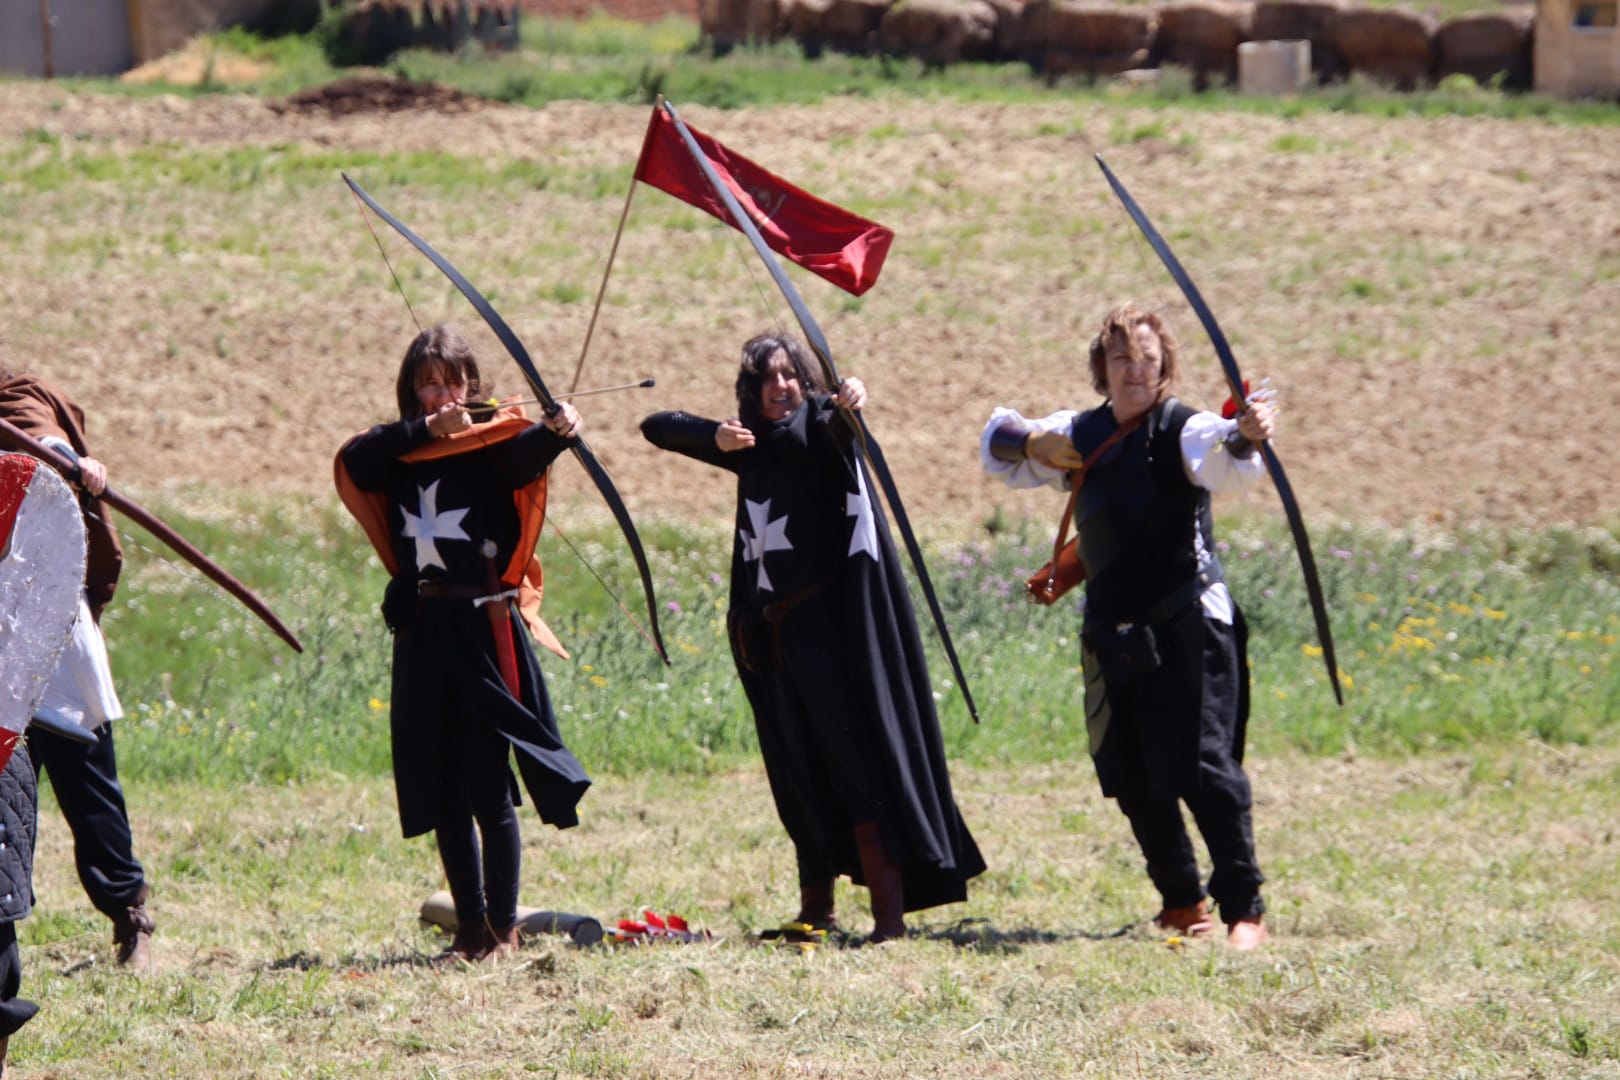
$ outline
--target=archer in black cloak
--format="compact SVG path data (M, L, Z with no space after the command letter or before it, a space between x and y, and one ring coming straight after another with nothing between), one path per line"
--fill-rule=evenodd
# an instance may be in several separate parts
M543 821L562 829L578 824L576 805L591 782L564 743L522 618L513 618L507 594L538 604L539 567L532 555L544 512L546 469L564 448L579 419L568 405L545 425L529 423L516 408L475 426L462 403L479 392L478 369L464 340L442 326L421 333L408 352L399 378L400 421L377 426L347 442L337 457L338 484L346 505L359 517L393 576L384 599L384 616L394 633L391 709L392 752L401 825L406 838L434 830L459 921L449 955L474 959L515 946L520 839L514 807L522 799L508 762L515 750L518 772ZM562 651L538 617L531 624L545 644Z
M904 578L883 516L869 495L867 479L835 400L820 393L803 347L791 337L768 335L745 344L737 397L743 421L722 424L677 412L648 416L641 429L653 444L737 473L738 503L728 622L736 667L753 710L762 754L780 817L796 847L802 902L798 923L833 925L833 879L842 873L871 889L875 942L904 935L903 913L966 899L966 882L986 865L954 803L931 686ZM848 379L839 399L856 408L864 399L864 388Z

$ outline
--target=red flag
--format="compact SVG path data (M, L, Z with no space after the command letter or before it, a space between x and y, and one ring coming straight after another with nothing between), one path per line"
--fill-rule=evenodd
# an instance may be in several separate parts
M858 297L875 284L894 236L892 230L811 195L687 125L723 182L728 185L769 246L779 254ZM722 201L712 190L667 113L654 108L634 178L658 188L736 227Z

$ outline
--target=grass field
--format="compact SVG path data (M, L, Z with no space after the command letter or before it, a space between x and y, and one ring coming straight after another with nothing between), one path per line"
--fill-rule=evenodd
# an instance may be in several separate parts
M1620 1072L1615 871L1620 755L1612 724L1620 694L1612 549L1552 538L1483 536L1444 550L1368 533L1321 538L1350 700L1335 711L1311 647L1291 552L1264 522L1230 528L1232 580L1256 622L1257 713L1250 761L1275 943L1242 958L1210 943L1168 944L1141 924L1155 904L1121 817L1097 795L1077 714L1072 616L1006 598L1023 554L1016 544L937 550L933 556L986 723L977 729L941 680L959 802L991 865L965 904L913 917L914 938L899 946L790 952L750 941L794 909L792 851L776 822L720 628L722 554L712 538L664 534L654 552L676 664L666 671L568 554L554 555L554 605L575 662L543 658L568 739L596 776L579 829L558 834L525 817L524 903L616 920L649 909L682 913L715 936L712 944L578 950L561 939L533 941L514 962L450 971L426 963L445 940L416 921L417 905L441 883L430 843L398 840L386 746L386 638L374 611L381 578L342 521L301 532L258 511L179 522L274 596L309 646L296 658L222 599L137 548L124 597L108 624L130 714L117 731L140 853L156 885L158 972L140 981L110 968L105 928L76 885L65 829L47 797L36 878L41 907L21 928L31 992L47 1006L14 1050L23 1076L179 1076L1268 1076L1613 1076ZM625 562L605 533L574 542L611 579ZM864 893L841 888L845 925L865 929Z
M82 896L61 815L44 795L34 914L21 925L25 993L44 1009L11 1043L17 1077L1358 1077L1620 1078L1620 662L1620 495L1593 436L1620 408L1620 246L1608 112L1473 91L1401 99L1358 85L1288 103L1041 84L973 70L937 76L756 53L718 63L686 52L677 32L596 25L545 42L524 86L509 66L399 61L522 106L346 118L275 111L265 102L331 77L305 43L221 42L277 64L253 89L0 84L0 290L5 358L71 388L115 477L266 598L305 640L301 657L128 529L129 569L105 623L127 711L116 732L138 848L154 883L156 973L140 980L113 968L106 924ZM985 722L976 728L932 657L958 798L990 865L966 904L923 914L905 944L799 953L754 942L796 905L792 855L770 801L722 632L729 490L644 448L633 424L653 408L724 409L732 348L769 318L729 236L687 207L638 194L588 382L658 375L657 394L592 405L587 423L649 541L673 664L667 670L568 548L572 545L641 617L627 555L570 465L557 474L546 612L575 657L541 659L569 741L595 777L579 829L557 834L525 814L524 903L618 919L648 908L682 913L715 936L707 945L582 950L544 938L503 964L450 970L425 962L445 944L415 913L441 881L432 844L398 839L387 743L388 640L376 611L383 573L330 494L330 457L343 436L382 417L410 320L335 174L351 170L480 282L552 372L572 366L657 76L687 100L742 106L695 114L752 156L898 229L882 285L858 301L806 292L875 395L871 413L916 518ZM1343 710L1328 694L1290 544L1265 490L1219 508L1223 560L1255 630L1250 764L1274 943L1252 956L1147 933L1155 901L1121 815L1098 796L1078 719L1074 614L1020 602L1018 581L1047 557L1055 500L995 493L975 475L971 444L991 404L1077 405L1071 352L1103 305L1128 289L1172 306L1093 187L1095 151L1106 150L1194 270L1248 365L1280 374L1288 425L1278 442L1310 518L1348 691ZM423 318L471 319L429 267L395 258ZM1189 393L1219 400L1200 341ZM840 889L845 924L866 930L863 892Z

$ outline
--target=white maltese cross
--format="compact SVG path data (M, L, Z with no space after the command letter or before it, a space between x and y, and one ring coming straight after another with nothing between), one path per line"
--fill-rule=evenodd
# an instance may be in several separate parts
M436 505L438 480L424 488L419 488L420 517L401 506L404 522L401 535L415 539L415 556L419 571L431 566L448 569L436 547L435 540L471 540L460 524L470 507L439 512Z
M787 515L770 521L770 498L762 502L744 501L751 529L740 530L739 535L743 545L745 562L759 561L757 589L775 591L765 568L764 556L767 552L777 550L793 550L793 545L786 537Z

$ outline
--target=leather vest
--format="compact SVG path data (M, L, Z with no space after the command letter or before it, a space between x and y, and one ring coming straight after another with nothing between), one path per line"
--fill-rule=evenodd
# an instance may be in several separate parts
M1214 554L1210 493L1187 479L1180 447L1180 432L1195 411L1172 397L1154 408L1147 420L1091 467L1077 500L1074 518L1081 554L1087 568L1086 626L1163 621L1177 612L1162 610L1168 603L1179 609L1197 598L1207 586L1224 579L1222 569ZM1084 455L1102 443L1118 426L1110 409L1106 406L1080 414L1070 434L1077 451Z

